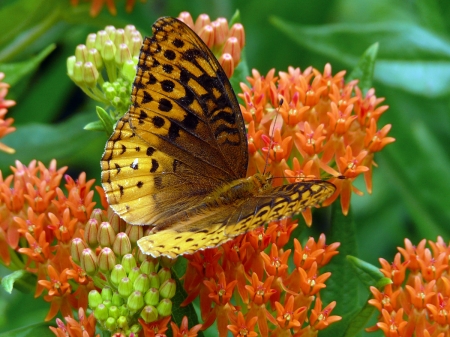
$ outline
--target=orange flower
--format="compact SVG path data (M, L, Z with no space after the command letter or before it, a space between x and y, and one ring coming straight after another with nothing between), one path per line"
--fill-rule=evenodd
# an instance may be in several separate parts
M5 119L5 116L8 111L7 109L15 105L17 103L12 100L6 100L5 98L8 92L9 85L1 81L5 78L5 74L0 72L0 139L16 130L16 128L11 126L14 120L13 118ZM0 150L11 154L15 152L15 150L0 142Z
M174 323L172 322L170 323L172 328L172 333L174 337L196 337L198 332L202 328L202 324L198 324L193 327L190 330L188 327L188 320L187 316L184 316L181 323L180 328Z
M277 313L277 320L280 328L285 329L283 330L294 328L299 328L303 323L306 317L306 307L294 308L294 296L288 296L285 302L285 305L283 305L279 302L275 302L276 309Z
M380 328L384 333L386 337L396 337L403 336L407 323L407 322L403 320L403 309L401 309L397 312L393 312L390 314L384 309L382 309L382 315L383 321L376 324L378 328Z
M256 337L259 335L254 331L254 327L258 319L259 318L254 316L252 317L248 317L246 321L243 314L239 311L236 318L233 317L232 321L234 325L229 325L227 326L228 330L230 330L234 337Z
M101 11L105 3L110 14L114 15L118 14L115 5L114 0L92 0L92 4L90 10L90 14L92 17L96 17ZM126 3L125 8L127 12L131 12L133 9L135 2L135 0L126 0ZM72 6L76 6L79 4L79 0L71 0L71 4ZM141 0L142 3L146 0Z
M58 337L95 337L100 337L100 334L95 335L95 327L96 321L92 312L87 318L83 309L84 308L79 308L78 313L78 321L70 316L64 318L68 324L66 325L57 317L56 321L58 328L53 327L49 327L52 332Z
M315 305L313 310L312 308L310 319L310 323L311 327L315 330L323 330L331 324L343 319L339 316L329 316L336 305L336 302L334 301L329 304L322 310L322 302L320 298L321 297L317 297Z

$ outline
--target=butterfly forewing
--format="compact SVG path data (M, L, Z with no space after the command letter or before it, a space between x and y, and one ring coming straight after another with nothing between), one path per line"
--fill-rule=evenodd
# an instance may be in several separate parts
M296 183L262 191L255 185L240 191L240 179L246 176L248 161L248 152L244 121L235 95L229 81L219 63L205 44L186 24L173 18L166 17L157 20L153 26L153 37L144 39L141 50L131 97L132 103L128 112L117 124L114 132L108 141L101 161L103 186L112 209L129 223L137 225L154 225L152 232L137 242L143 252L155 256L165 255L172 257L219 245L238 235L263 225L269 221L284 218L322 202L334 192L335 188L332 184L321 181ZM265 184L269 187L268 176L262 176Z

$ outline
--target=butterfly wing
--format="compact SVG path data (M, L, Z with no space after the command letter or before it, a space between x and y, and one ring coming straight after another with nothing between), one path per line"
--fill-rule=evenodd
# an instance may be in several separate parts
M101 163L102 171L102 182L110 205L123 219L132 224L158 224L159 220L194 205L209 192L222 183L245 177L248 163L248 154L244 123L239 106L229 81L217 60L200 38L185 23L166 16L157 20L153 26L153 36L144 40L140 54L137 72L132 91L132 104L128 112L117 124L113 134L107 143Z
M179 255L191 254L200 249L215 247L228 241L236 236L257 228L271 221L280 219L294 215L309 207L320 204L334 193L335 185L324 181L317 180L302 182L276 187L270 193L253 197L230 205L224 205L209 212L198 214L187 221L177 223L170 227L158 230L140 239L137 243L143 251L155 257L162 255L174 258Z

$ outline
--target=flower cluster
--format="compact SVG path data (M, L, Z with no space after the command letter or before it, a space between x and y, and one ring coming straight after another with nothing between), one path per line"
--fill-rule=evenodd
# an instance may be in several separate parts
M5 119L5 116L8 111L7 109L15 105L15 101L11 100L6 100L5 98L8 92L9 86L7 83L2 82L5 76L4 73L0 73L0 139L16 130L11 126L13 122L13 118L9 118ZM15 150L0 142L0 150L11 154L15 152Z
M83 92L91 98L115 109L115 119L124 114L129 107L131 91L131 84L134 79L136 71L135 68L138 61L138 56L143 40L139 31L132 25L128 25L123 29L117 29L112 26L108 26L103 30L88 35L85 44L81 44L76 47L75 55L68 58L67 63L68 74L72 81L83 90Z
M101 11L104 4L106 3L107 8L108 10L112 15L116 15L117 11L114 0L110 0L106 1L102 0L94 0L90 1L92 2L90 10L90 15L94 17L98 15ZM127 12L131 12L132 11L135 4L135 0L126 0L126 3L125 8ZM71 0L71 5L74 6L78 6L79 2L79 0ZM142 3L146 0L141 0ZM90 0L86 0L84 1L88 1Z
M333 302L323 308L320 293L331 273L320 273L320 268L327 264L337 252L338 242L326 246L323 234L316 243L311 237L303 247L298 240L294 238L294 251L282 249L288 241L291 233L299 224L291 220L286 219L276 222L272 222L267 229L261 228L240 236L218 248L208 249L186 257L188 264L184 280L184 287L189 295L183 303L187 304L199 297L201 314L204 329L216 322L220 336L227 336L227 328L236 336L256 336L255 331L259 331L259 336L315 336L318 330L325 329L328 325L341 319L339 316L332 316L331 312L337 303ZM294 269L288 270L289 260L293 261Z
M245 44L245 33L243 25L239 23L235 23L230 28L226 18L221 17L212 22L207 14L201 14L194 23L193 19L189 12L181 12L178 18L185 23L197 33L197 34L214 53L229 79L232 76L241 59L241 52Z
M343 214L347 214L349 208L351 193L363 194L351 184L359 174L364 174L368 193L372 190L372 168L375 164L373 155L389 143L395 142L394 138L386 137L392 125L386 125L380 129L377 126L378 119L389 107L379 104L385 99L376 97L373 88L363 95L357 85L357 81L344 82L344 70L333 76L331 67L328 63L322 73L311 67L301 72L299 68L289 67L288 72L279 72L279 77L275 77L275 69L270 70L265 77L253 69L252 76L247 78L251 86L241 83L243 93L238 95L246 102L240 107L248 127L248 133L250 160L249 169L251 174L265 169L266 157L269 163L268 170L276 177L285 177L290 183L307 179L320 179L329 173L334 177L329 180L337 187L335 194L323 204L330 205L340 194ZM307 224L311 224L311 213L309 209L303 213ZM283 179L274 179L274 185L283 184Z
M413 246L409 240L405 238L405 248L398 247L399 253L397 253L392 264L383 259L379 259L382 266L381 271L386 277L391 279L392 283L387 285L381 291L375 287L370 288L374 298L368 301L380 312L379 322L373 327L366 330L371 331L382 329L386 337L407 336L414 336L439 337L450 336L449 326L450 322L450 278L448 273L450 253L450 245L445 243L439 236L436 242L428 241L430 249L426 247L426 239L422 240L417 246Z
M16 161L16 167L12 167L13 173L4 179L0 171L0 254L1 262L14 270L24 269L37 275L37 281L35 296L40 296L46 291L45 300L52 304L46 320L53 318L60 310L64 316L72 316L72 308L84 307L82 294L93 287L92 283L73 272L79 268L69 259L70 253L70 246L72 238L80 236L85 224L88 220L95 204L92 200L94 192L90 190L94 180L87 181L83 172L75 182L70 176L65 176L67 194L62 191L60 184L66 167L58 169L54 159L47 169L41 162L32 161L28 166ZM75 279L81 284L74 293L68 279Z

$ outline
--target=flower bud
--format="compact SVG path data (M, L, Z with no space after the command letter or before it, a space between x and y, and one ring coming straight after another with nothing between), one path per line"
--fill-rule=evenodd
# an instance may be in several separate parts
M124 316L120 316L117 320L117 326L123 330L127 330L129 326L128 323L127 318Z
M159 290L156 288L151 288L145 293L144 297L144 301L146 305L156 306L159 302L160 301Z
M109 331L115 331L117 328L117 323L116 319L112 317L108 317L105 323L104 324L105 328Z
M171 279L168 279L161 285L159 290L162 298L166 298L170 299L175 295L176 289L176 284L175 280Z
M116 64L121 66L122 65L128 60L131 60L132 58L130 51L128 47L125 43L121 43L123 44L120 44L116 52L115 56L115 60Z
M198 35L205 43L208 47L209 48L211 49L214 45L215 38L214 37L214 29L211 25L207 25L203 27L198 34Z
M109 25L105 27L105 31L107 32L110 39L114 41L115 35L116 28L114 26L110 25Z
M123 256L121 263L128 275L133 268L137 266L136 260L132 254L127 254Z
M88 248L87 244L80 238L74 238L71 242L71 256L74 262L75 262L79 264L82 252L84 249Z
M97 70L99 70L101 69L103 65L103 61L99 52L97 49L90 49L88 53L88 61L93 63Z
M97 258L90 248L87 248L83 250L80 261L81 268L90 276L94 275L97 271Z
M130 314L130 312L127 306L125 304L119 307L120 315L126 317L128 317Z
M129 279L128 277L123 277L118 286L118 292L122 297L127 298L133 291L133 285Z
M210 24L213 27L214 31L214 45L219 46L223 44L227 38L229 29L227 20L224 18L219 18Z
M144 255L146 258L146 260L142 262L141 263L140 268L141 272L147 275L148 275L156 270L158 265L157 259L151 258L151 256L149 260L149 256L144 254Z
M178 19L182 21L192 29L194 29L194 24L193 19L190 13L186 11L179 13Z
M130 333L129 337L138 337L139 332L143 329L142 328L139 324L133 324L130 328L130 330L129 328Z
M96 37L95 44L95 48L100 51L102 50L104 45L107 40L111 40L110 39L107 32L103 30L97 32Z
M101 292L101 296L104 301L106 300L111 301L113 295L113 291L112 290L109 286L105 286L102 290Z
M94 315L97 320L101 321L105 321L108 317L108 310L104 304L102 303L100 303L94 310Z
M97 220L97 223L100 223L104 221L103 218L103 213L101 209L97 208L95 208L92 212L90 218L93 219Z
M131 82L133 81L136 75L136 65L133 59L125 61L122 67L122 73L125 78ZM135 227L142 227L140 226L132 226Z
M108 310L109 317L111 317L115 319L119 318L120 316L120 312L118 307L114 305L112 305Z
M108 247L104 247L100 252L98 258L98 262L99 270L104 273L106 273L111 272L116 264L116 258L114 252Z
M112 306L112 302L109 300L103 300L103 303L108 310L110 310L108 309Z
M101 294L96 290L91 290L88 295L88 304L91 309L95 309L98 305L102 303L103 301Z
M99 244L103 247L112 247L113 243L115 239L115 235L116 235L112 227L109 223L110 222L102 222L99 227L99 229L97 235L97 240Z
M130 253L132 249L131 244L131 243L128 237L125 233L122 232L117 234L113 244L113 250L116 255L120 257L124 256Z
M115 265L111 273L111 281L113 285L117 287L122 279L128 275L122 265L118 264L116 265Z
M96 219L92 218L87 221L86 227L85 225L84 238L85 242L91 247L95 247L98 246L97 235L98 237L99 224Z
M125 231L125 229L127 225L128 224L115 213L109 207L108 212L108 221L111 225L116 233L126 232Z
M94 33L92 33L88 35L86 41L86 47L89 51L90 50L95 48L96 34Z
M161 268L158 273L159 281L160 279L160 284L164 283L164 282L170 278L171 278L171 273L170 269L166 268Z
M142 37L140 37L140 34L132 37L129 43L129 49L131 54L133 58L133 61L136 65L134 58L135 57L139 55L140 49L142 45L143 41Z
M128 298L127 302L127 306L130 310L132 312L136 312L143 308L144 306L144 297L140 291L135 291L131 293L131 294Z
M135 279L136 280L141 273L139 267L135 267L128 273L128 277L134 286Z
M166 256L161 256L160 259L160 263L162 267L168 268L170 269L176 263L177 259L178 258L175 258L173 259Z
M157 309L153 306L148 306L145 306L141 312L140 316L146 323L150 323L156 321L158 318L158 313Z
M75 56L71 56L67 58L66 64L68 75L70 78L74 78L73 77L74 64L76 63L76 58Z
M114 292L112 297L111 301L114 306L120 307L124 302L122 297L116 292Z
M92 62L86 62L85 64L84 62L83 77L84 81L86 85L90 87L94 87L97 83L98 77L99 79L99 75L98 71Z
M144 233L143 227L141 226L132 225L128 225L126 229L126 234L127 234L129 238L131 243L135 246L138 240L143 237Z
M172 314L172 303L170 299L162 299L158 305L157 308L158 314L162 317L166 317Z
M77 46L75 50L75 56L77 61L86 62L87 62L87 58L88 50L86 46L82 44L81 44Z
M134 289L143 293L144 294L149 290L150 286L150 281L148 275L144 274L139 274L139 275L134 282Z
M73 76L72 80L78 85L82 84L83 82L83 62L79 61L77 61L73 66Z
M125 36L125 32L124 29L118 28L120 29L116 29L114 39L114 44L118 49L121 44L126 44L127 40Z
M241 53L241 48L240 48L238 39L235 37L231 37L226 40L222 53L225 54L227 53L231 55L233 59L234 65L237 66L240 61Z
M157 273L155 272L151 272L149 275L150 282L150 286L151 288L155 288L159 289L159 288L161 284L160 279Z
M227 77L230 79L234 72L234 61L231 55L227 53L225 53L220 56L219 60L218 60L222 67Z
M195 28L193 29L197 32L198 32L203 28L208 25L210 25L211 21L208 15L206 14L202 14L200 15L199 15L195 23Z
M229 34L230 37L235 37L238 39L240 48L241 48L241 51L245 45L245 33L243 25L239 23L235 23L231 28Z
M129 41L131 39L132 35L136 30L136 28L135 26L130 24L131 25L126 25L124 29L124 33L127 41Z
M114 60L115 58L115 52L116 48L111 40L106 40L104 44L103 48L101 51L101 55L103 58L105 62L110 62Z

